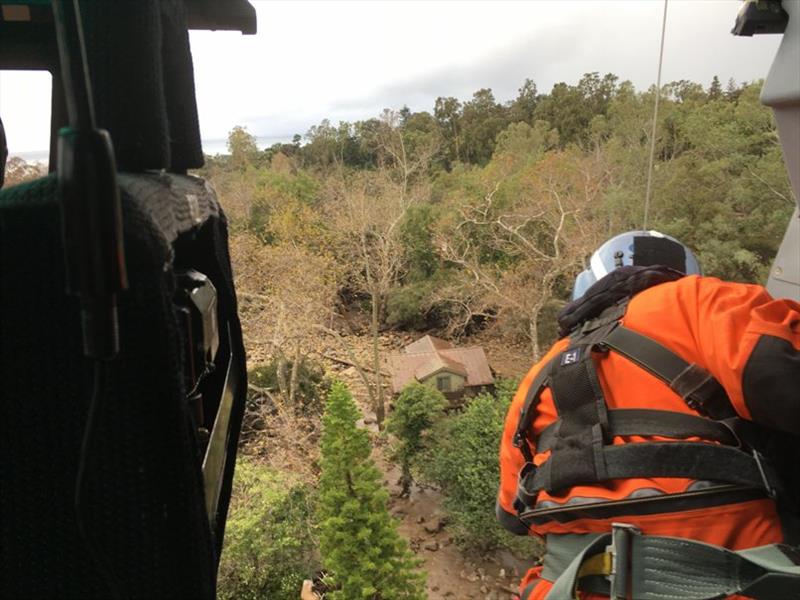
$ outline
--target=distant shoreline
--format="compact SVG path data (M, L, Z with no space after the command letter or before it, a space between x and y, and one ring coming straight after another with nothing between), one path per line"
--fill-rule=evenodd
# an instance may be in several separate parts
M16 152L12 150L9 155L9 158L18 157L29 163L37 163L46 164L49 160L49 150L37 150ZM227 145L227 138L204 139L202 142L204 154L210 156L228 154ZM256 141L259 148L264 149L276 143L287 143L291 141L292 136L256 136Z

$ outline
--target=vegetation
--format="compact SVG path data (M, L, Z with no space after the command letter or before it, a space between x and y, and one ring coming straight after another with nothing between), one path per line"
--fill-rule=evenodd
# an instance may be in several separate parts
M315 518L314 493L308 486L292 481L289 474L272 471L250 459L240 459L237 465L234 493L226 528L225 545L219 572L218 596L223 600L259 600L265 598L280 600L296 600L302 581L319 565L318 546L318 532Z
M574 85L559 83L546 95L526 80L516 98L502 104L485 88L468 100L438 98L432 112L386 111L376 119L335 125L325 121L291 143L258 150L250 133L239 127L230 134L230 156L210 159L205 172L218 187L236 232L233 251L245 295L244 309L260 321L263 313L290 327L256 336L264 344L279 348L293 362L301 346L286 332L319 333L328 326L338 302L367 308L374 353L362 367L379 422L386 412L376 340L384 327L435 328L454 337L492 325L497 335L528 344L533 359L554 339L549 317L566 301L573 278L597 244L620 231L641 227L654 88L641 92L614 76L589 73ZM794 206L771 113L758 102L760 83L703 86L680 80L664 86L657 132L653 198L649 226L674 235L695 249L707 274L745 282L763 281Z
M500 382L497 396L482 394L471 399L460 413L438 423L431 438L435 441L421 463L426 480L438 486L445 497L445 507L456 539L462 547L484 551L503 546L517 550L521 555L534 556L535 541L516 537L506 532L495 520L494 509L499 481L498 446L511 397L510 392L514 382Z
M393 451L394 458L400 463L402 471L401 482L402 489L401 494L407 497L413 480L411 470L425 447L425 435L434 423L444 415L444 410L448 403L442 393L430 386L418 383L410 383L401 393L394 404L394 409L387 424L387 431L395 436L396 442Z
M323 419L322 458L319 511L320 523L320 545L325 569L329 572L329 583L333 591L325 596L335 600L412 600L425 598L424 578L404 539L399 536L396 523L387 510L388 493L382 487L381 475L370 458L371 448L368 433L355 427L360 414L347 388L341 383L335 383L329 394Z
M502 545L533 556L533 540L509 537L495 522L493 509L498 479L497 448L513 385L500 381L495 396L479 395L458 411L442 417L434 391L414 388L400 398L388 416L380 336L388 329L431 331L453 339L476 333L525 347L532 361L556 338L555 313L567 301L574 277L600 242L620 232L642 227L654 98L661 93L649 227L674 235L695 250L706 274L736 281L763 282L794 205L771 112L759 103L760 83L721 85L716 77L709 87L683 80L640 92L611 74L588 73L575 84L560 83L544 94L528 79L515 98L500 102L488 88L476 91L470 99L438 98L430 111L388 110L375 118L353 123L323 122L291 141L260 150L248 130L236 127L229 137L229 156L210 157L203 172L218 190L231 225L231 247L250 362L259 366L257 383L269 413L262 421L269 440L256 453L274 469L283 464L308 486L318 484L321 561L329 572L332 598L423 598L423 583L387 509L387 496L371 458L369 434L354 427L359 414L341 383L329 392L319 459L319 417L299 417L310 397L324 395L325 384L315 379L313 363L330 357L355 369L377 418L398 439L394 449L408 492L412 473L441 489L452 533L462 547L485 551ZM352 346L353 332L369 335L369 354Z

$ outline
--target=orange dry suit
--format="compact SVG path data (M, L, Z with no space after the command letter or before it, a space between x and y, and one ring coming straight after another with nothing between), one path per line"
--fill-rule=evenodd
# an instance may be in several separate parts
M795 435L800 433L800 303L771 297L762 286L723 282L712 277L686 276L663 267L623 267L610 273L558 316L562 337L525 377L508 411L500 451L501 480L496 513L501 524L514 533L546 537L544 563L528 572L521 585L522 600L572 598L786 598L800 596L800 562L795 549L776 543L797 543L791 492L773 457L776 447L798 454Z

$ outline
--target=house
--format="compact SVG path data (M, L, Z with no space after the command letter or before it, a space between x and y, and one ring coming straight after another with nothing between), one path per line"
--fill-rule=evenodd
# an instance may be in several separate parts
M465 396L474 395L485 390L490 390L494 383L494 378L483 349L479 347L457 348L445 340L427 335L405 347L402 353L391 355L389 362L393 392L399 394L406 385L415 381L435 387L451 400L458 400Z

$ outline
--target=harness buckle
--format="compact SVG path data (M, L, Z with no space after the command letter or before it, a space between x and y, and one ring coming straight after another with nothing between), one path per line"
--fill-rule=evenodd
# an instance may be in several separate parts
M611 544L606 547L606 552L611 558L611 572L606 578L610 584L610 590L609 595L612 600L624 600L628 598L627 588L628 576L633 558L633 537L641 534L641 530L636 526L625 523L612 523L612 535Z

